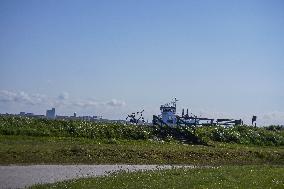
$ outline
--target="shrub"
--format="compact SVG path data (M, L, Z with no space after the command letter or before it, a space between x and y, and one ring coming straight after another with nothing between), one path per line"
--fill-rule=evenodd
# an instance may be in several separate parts
M106 123L75 120L50 120L24 117L14 116L0 116L0 134L5 135L16 135L39 136L70 137L81 137L95 139L112 139L119 140L117 139L132 140L144 140L156 138L162 139L167 141L176 140L180 140L195 143L204 144L211 141L242 144L265 145L284 145L284 129L280 126L271 126L263 128L258 128L247 126L234 126L230 127L212 126L205 126L193 128L191 127L164 127L126 124L114 123Z

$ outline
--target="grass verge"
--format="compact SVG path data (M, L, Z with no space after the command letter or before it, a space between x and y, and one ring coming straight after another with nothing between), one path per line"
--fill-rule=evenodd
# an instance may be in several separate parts
M250 146L237 144L219 143L215 143L210 146L184 144L176 142L168 142L148 140L117 140L113 139L95 140L86 138L60 137L43 137L21 136L14 136L0 135L0 164L4 165L13 164L111 164L116 163L139 164L182 164L205 165L224 165L263 164L280 164L284 165L284 146Z
M213 168L183 169L178 169L158 171L153 171L129 173L123 172L114 174L110 176L82 179L67 181L53 184L37 185L30 188L33 189L60 188L82 189L87 188L102 188L106 189L117 188L140 189L138 188L148 189L155 188L153 189L177 188L181 189L192 188L236 188L284 188L284 166L269 166L265 165L263 166L228 166Z

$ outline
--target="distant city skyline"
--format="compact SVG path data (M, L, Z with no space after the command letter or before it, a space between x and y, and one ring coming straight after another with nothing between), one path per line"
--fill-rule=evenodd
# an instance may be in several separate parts
M73 115L60 115L56 113L56 109L54 108L49 109L51 110L46 110L46 114L40 114L33 112L24 112L16 113L12 114L7 112L3 114L4 113L0 113L0 115L9 116L17 116L24 117L37 118L53 120L57 119L58 120L75 120L94 121L126 121L124 120L113 120L103 119L102 116L94 115L77 115L76 111L75 113L74 111Z
M177 106L178 114L184 108L189 108L191 113L215 118L219 117L242 118L246 123L250 123L251 117L257 115L258 124L284 124L284 1L250 0L244 1L230 0L172 1L168 0L122 1L87 0L83 1L76 0L46 1L29 0L23 1L17 0L7 1L0 1L0 113L36 112L43 115L47 109L54 107L60 115L72 115L75 111L79 115L99 115L109 119L125 119L128 113L144 109L145 119L151 121L153 114L158 115L160 105L169 102L175 97L179 100Z

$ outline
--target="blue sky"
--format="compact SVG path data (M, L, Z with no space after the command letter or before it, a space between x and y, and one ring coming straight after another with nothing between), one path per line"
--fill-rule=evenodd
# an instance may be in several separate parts
M1 0L0 8L0 112L16 113L23 111L44 114L46 109L56 107L58 114L70 115L74 112L78 114L100 115L112 119L124 119L126 114L144 108L146 117L151 120L151 114L158 114L160 105L169 101L174 97L179 98L178 109L189 107L192 112L204 116L242 118L248 121L254 113L258 116L260 124L284 124L284 2L280 0L263 1L259 0L215 0L187 1L147 0L138 1L132 0L81 1L67 0L27 1Z

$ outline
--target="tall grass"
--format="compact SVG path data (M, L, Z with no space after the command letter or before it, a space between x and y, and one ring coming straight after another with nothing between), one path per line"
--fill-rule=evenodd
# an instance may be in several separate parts
M201 127L196 130L196 134L204 140L207 141L215 141L229 143L247 144L262 145L284 145L284 130L270 130L264 127L263 128L259 128L247 126L243 125L243 126L239 125L238 126L228 127L222 127L218 126L214 127L206 126L208 127Z
M117 123L106 123L86 121L72 120L52 120L32 118L25 117L9 116L0 116L0 134L5 135L16 135L39 136L45 136L76 137L80 137L96 139L109 139L113 138L122 139L132 139L136 140L141 139L147 139L151 137L152 131L151 127L146 127L131 125L125 125Z
M175 128L125 124L117 123L107 123L73 120L52 120L33 118L14 116L0 116L0 135L13 135L36 136L68 137L80 137L94 139L106 139L141 140L153 139L172 140L180 140L195 143L200 143L204 144L212 141L217 142L259 145L276 145L274 146L284 145L284 129L280 127L257 128L248 126L235 126L231 127L211 126L206 126L194 128L186 127L175 127Z

